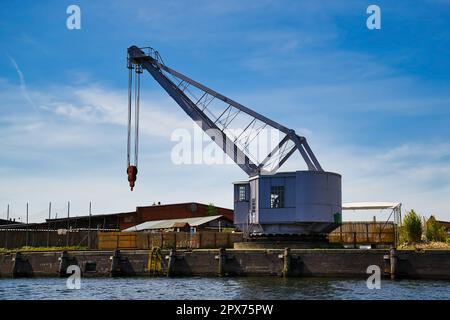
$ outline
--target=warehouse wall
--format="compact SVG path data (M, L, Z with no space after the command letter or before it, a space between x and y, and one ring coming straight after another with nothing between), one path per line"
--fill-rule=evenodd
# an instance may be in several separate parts
M354 244L380 244L393 245L395 240L395 234L394 223L390 222L344 222L342 225L329 234L329 239L331 243Z
M214 232L201 232L193 234L182 232L161 232L157 233L139 232L98 232L98 248L101 250L124 249L150 249L154 247L166 248L192 248L197 249L232 248L235 242L243 241L243 237L242 233Z

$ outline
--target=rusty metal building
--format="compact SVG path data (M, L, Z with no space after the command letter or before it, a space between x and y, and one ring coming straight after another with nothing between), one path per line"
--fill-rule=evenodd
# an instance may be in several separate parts
M208 204L204 204L193 202L187 203L156 205L137 207L136 211L119 213L76 216L67 218L67 217L55 219L46 219L47 222L27 224L16 224L2 225L1 228L8 229L54 230L61 229L87 229L116 231L125 229L142 223L148 221L190 218L204 217L210 215L222 215L233 222L233 210L220 207L209 208Z
M164 220L172 219L204 217L210 215L222 215L232 221L233 221L233 210L219 207L214 207L214 212L209 212L208 205L194 202L186 203L162 205L156 205L141 207L137 207L135 212L131 213L123 213L118 215L118 228L121 230L140 224L147 221Z

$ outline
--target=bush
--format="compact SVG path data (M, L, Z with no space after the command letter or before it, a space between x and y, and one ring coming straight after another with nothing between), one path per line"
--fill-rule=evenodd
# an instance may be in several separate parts
M422 222L420 217L413 209L407 212L403 220L402 237L402 241L410 243L416 243L421 241L423 227L422 229Z
M213 203L209 203L208 207L207 208L207 216L213 216L217 215L217 209L214 205Z
M427 241L444 242L446 242L447 238L447 233L444 227L442 226L438 223L433 215L432 214L428 220L427 219L426 226L426 237Z

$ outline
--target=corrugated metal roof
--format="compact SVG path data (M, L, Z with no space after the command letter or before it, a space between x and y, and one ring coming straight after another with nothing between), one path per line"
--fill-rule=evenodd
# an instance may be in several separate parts
M195 227L199 226L217 219L222 217L222 215L218 215L214 216L200 217L194 218L172 219L164 220L148 221L132 227L123 230L124 232L137 231L150 230L161 229L165 229L172 228L175 223L188 223L190 226Z

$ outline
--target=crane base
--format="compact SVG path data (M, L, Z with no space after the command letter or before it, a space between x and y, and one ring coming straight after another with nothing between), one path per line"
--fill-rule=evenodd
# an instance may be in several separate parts
M314 235L272 235L256 236L254 235L247 238L242 242L238 242L234 243L234 249L281 249L288 248L295 249L334 248L343 248L341 244L329 243L326 234L316 234Z

